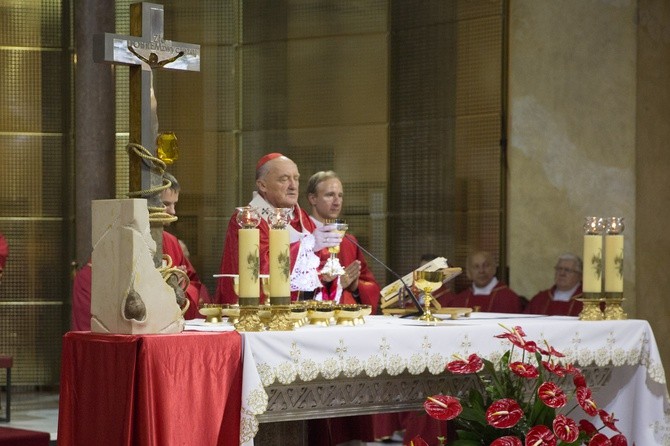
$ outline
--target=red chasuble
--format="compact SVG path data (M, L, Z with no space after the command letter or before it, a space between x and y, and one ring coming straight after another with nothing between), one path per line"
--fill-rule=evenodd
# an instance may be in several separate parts
M238 234L239 226L236 221L237 211L232 216L228 225L220 269L220 274L238 274ZM259 252L260 260L260 274L269 274L269 226L266 220L262 219L258 227L260 238ZM217 303L223 303L232 304L237 303L238 298L234 291L232 278L219 278L215 298ZM296 205L293 218L290 225L299 232L303 232L303 229L311 233L316 229L315 225L306 212ZM292 270L295 263L300 246L300 241L291 243L290 261ZM297 292L292 292L292 300L297 299Z
M555 286L550 289L541 291L532 298L525 310L525 313L534 314L539 314L552 316L553 315L578 316L583 307L583 303L575 299L582 297L582 289L580 284L576 289L569 301L554 301Z
M163 231L163 253L171 256L173 267L185 268L185 271L190 280L190 283L185 291L186 296L190 302L189 308L184 315L184 319L193 319L202 317L198 311L201 298L204 303L209 303L210 299L209 294L205 286L201 281L189 259L185 256L177 238L169 232Z
M524 301L513 291L504 284L500 282L492 291L489 295L474 295L471 287L464 290L459 293L447 302L449 307L464 307L473 308L478 307L478 311L485 312L508 313L522 313L524 308Z

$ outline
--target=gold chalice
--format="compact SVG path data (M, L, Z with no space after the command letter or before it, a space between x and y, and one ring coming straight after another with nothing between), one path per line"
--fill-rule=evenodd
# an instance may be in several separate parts
M424 314L417 319L427 322L436 322L440 320L431 314L431 303L433 299L431 292L437 289L442 285L442 281L444 278L444 273L442 270L434 271L424 271L420 270L414 272L414 285L424 292Z
M340 251L340 244L328 248L328 252L330 253L330 257L322 269L320 274L326 274L332 276L339 276L344 274L345 270L341 265L337 256ZM327 225L334 226L335 230L340 234L344 235L349 227L343 219L326 219L323 224Z

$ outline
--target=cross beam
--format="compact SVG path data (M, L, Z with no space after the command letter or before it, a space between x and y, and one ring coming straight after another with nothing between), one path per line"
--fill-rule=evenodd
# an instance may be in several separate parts
M162 5L144 2L130 5L130 36L106 33L94 35L93 56L95 62L126 65L130 66L130 130L129 141L143 146L155 156L156 152L156 141L159 131L156 100L153 85L153 69L166 69L186 71L200 71L200 45L177 42L164 39L164 13ZM146 190L161 185L163 181L149 162L131 154L130 159L129 186L130 191ZM149 206L160 207L161 203L157 194L146 196ZM162 234L154 235L159 248L158 259L162 256Z

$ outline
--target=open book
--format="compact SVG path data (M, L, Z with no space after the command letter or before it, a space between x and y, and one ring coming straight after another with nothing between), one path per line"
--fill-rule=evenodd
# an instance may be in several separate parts
M405 292L405 285L412 288L414 271L413 271L402 277L402 280L396 280L382 289L380 293L381 295L380 307L383 309L391 306L395 304L399 301L400 293ZM415 271L433 271L444 270L444 275L443 284L458 276L462 272L462 268L458 267L449 267L447 259L443 257L438 257L416 269Z

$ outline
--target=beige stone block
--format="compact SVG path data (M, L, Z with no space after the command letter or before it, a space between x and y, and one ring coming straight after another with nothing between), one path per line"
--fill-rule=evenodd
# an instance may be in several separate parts
M93 248L92 261L91 328L93 332L127 334L171 333L182 332L184 325L184 319L177 304L174 290L165 282L152 260L157 246L151 237L146 199L126 199L124 200L97 200L92 202L92 222Z

